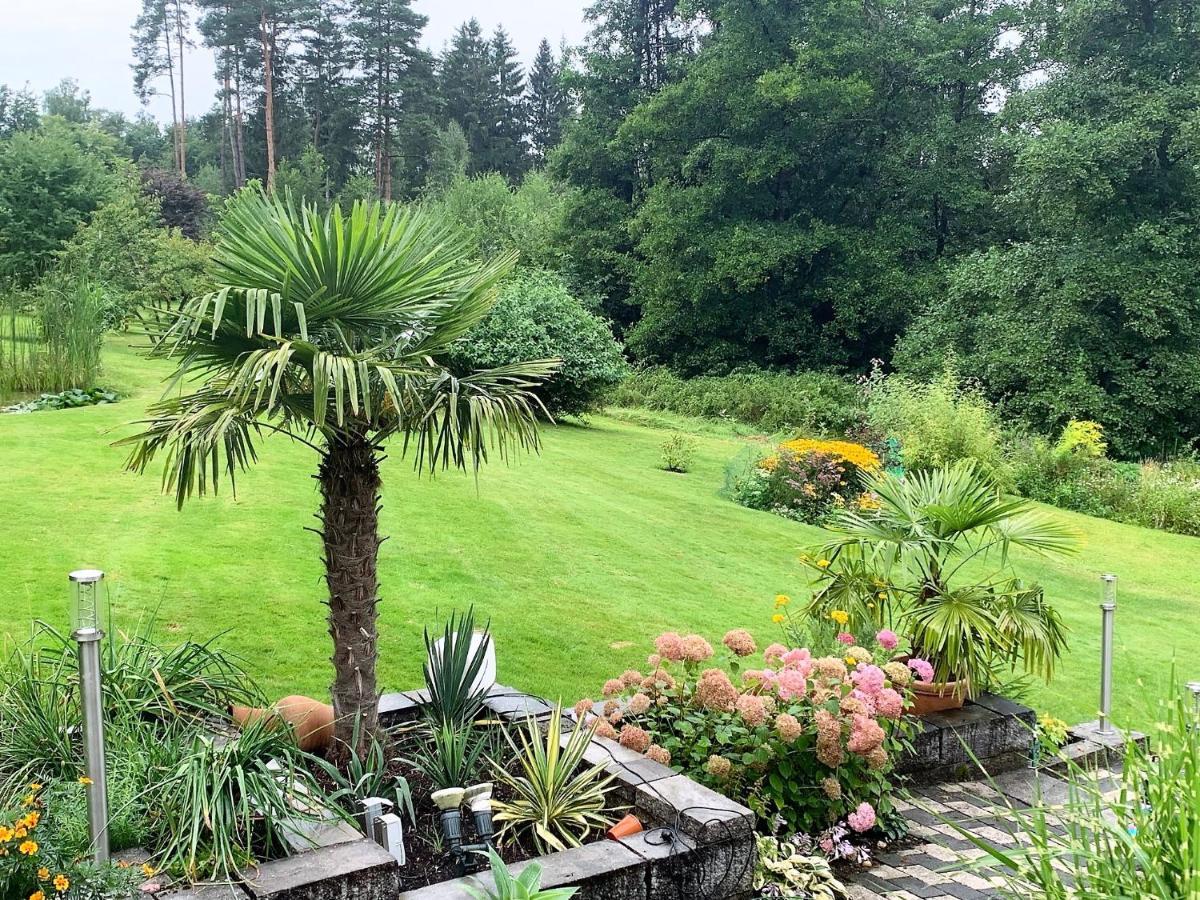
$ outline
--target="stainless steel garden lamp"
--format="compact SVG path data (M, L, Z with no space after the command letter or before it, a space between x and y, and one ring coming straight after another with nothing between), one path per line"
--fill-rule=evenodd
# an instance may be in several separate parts
M104 576L102 570L84 569L70 572L72 635L78 645L78 658L85 758L85 783L87 789L89 833L95 862L101 866L109 861L108 814L100 657L103 632L100 626L100 586Z
M1113 678L1113 636L1116 605L1117 575L1104 573L1101 577L1102 585L1102 601L1100 605L1102 616L1101 643L1100 709L1098 733L1109 737L1115 733L1111 718Z

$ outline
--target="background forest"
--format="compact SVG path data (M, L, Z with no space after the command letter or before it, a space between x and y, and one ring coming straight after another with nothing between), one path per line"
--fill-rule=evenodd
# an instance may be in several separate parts
M183 296L203 274L203 252L188 249L212 227L225 197L252 180L325 204L365 197L439 203L473 234L480 254L519 250L526 279L608 322L633 365L666 367L685 378L767 370L861 376L876 361L926 383L950 368L1002 409L1006 421L1052 437L1073 418L1101 422L1112 454L1129 459L1187 453L1200 433L1200 26L1189 0L1077 0L949 3L939 0L597 0L587 12L591 35L582 47L542 47L527 71L502 28L489 35L467 21L439 55L422 48L424 21L405 0L146 0L134 31L133 85L141 95L170 94L175 121L167 125L94 109L84 88L68 81L40 100L16 86L0 88L0 274L21 290L76 260L75 273L125 283L122 317L148 296ZM184 48L197 41L214 49L220 92L207 112L183 109ZM147 223L167 226L138 265L98 259L95 244L118 227L143 233ZM623 362L605 356L606 382L616 381ZM102 235L86 231L97 215L109 218Z

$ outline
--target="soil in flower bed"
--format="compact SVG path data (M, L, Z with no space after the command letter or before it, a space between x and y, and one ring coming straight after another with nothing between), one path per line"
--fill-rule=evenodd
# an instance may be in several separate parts
M416 725L404 725L387 734L387 774L406 778L411 792L416 821L414 826L406 810L396 810L403 820L406 864L400 871L401 891L408 891L461 876L441 836L440 813L430 797L433 787L428 777L409 761L422 749L426 733ZM510 800L513 792L496 781L490 758L498 758L504 762L506 771L513 775L520 771L520 767L501 731L503 724L498 722L480 723L475 728L485 734L485 749L476 778L477 782L492 781L494 785L494 799ZM510 864L532 858L540 854L529 840L507 840L495 848L505 862ZM488 868L486 854L468 855L468 875ZM464 842L477 843L469 811L463 808ZM318 774L318 781L326 788L333 787L323 775Z

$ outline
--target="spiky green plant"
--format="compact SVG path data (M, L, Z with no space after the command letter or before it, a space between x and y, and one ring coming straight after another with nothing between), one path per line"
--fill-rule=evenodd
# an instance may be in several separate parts
M607 815L605 790L614 779L601 765L581 766L592 732L590 727L578 721L563 741L562 708L557 705L544 725L531 717L518 733L518 741L511 741L521 772L514 776L493 761L496 781L510 788L512 800L494 802L495 818L501 825L500 838L529 835L541 854L579 846L588 835L607 826L613 820Z
M476 686L475 682L486 661L491 638L487 625L482 629L480 641L472 647L475 632L473 607L463 614L452 614L445 624L440 646L426 628L423 633L427 660L422 668L429 697L422 710L433 728L444 726L460 729L472 722L482 708L488 693L488 686Z
M573 887L549 889L541 889L542 866L533 862L526 865L518 876L514 877L503 860L494 849L489 848L488 855L494 888L490 889L481 889L465 885L465 890L476 900L568 900L576 894L578 889Z
M912 473L901 479L883 472L866 476L863 488L878 499L878 509L840 509L828 526L835 533L808 561L818 572L818 589L808 611L822 616L837 608L851 612L852 621L894 626L910 634L915 654L932 660L939 680L960 680L976 691L997 679L1000 670L1017 665L1049 679L1065 644L1065 627L1038 584L1025 584L1013 575L1007 561L1011 547L1021 547L1045 554L1069 553L1077 546L1077 534L1059 521L1036 511L1028 501L1003 496L994 482L970 461L950 467Z
M153 406L141 432L124 440L134 446L127 466L142 472L161 454L165 457L164 489L174 491L178 504L247 468L257 457L256 441L266 432L284 434L317 452L321 527L335 674L331 689L339 747L362 755L377 723L378 694L376 685L380 463L388 439L399 438L401 451L411 451L417 471L456 468L478 470L493 451L504 457L512 448L537 450L539 404L530 390L557 368L554 359L520 363L459 376L440 361L451 344L485 316L495 299L497 285L515 263L512 255L476 263L462 237L421 209L357 202L347 214L335 206L329 213L249 190L232 201L219 228L213 257L217 290L186 302L177 314L165 311L147 320L154 356L175 358L177 367L164 398Z
M412 763L429 778L435 790L467 786L478 769L484 746L472 725L441 724L432 727L422 750L418 751Z

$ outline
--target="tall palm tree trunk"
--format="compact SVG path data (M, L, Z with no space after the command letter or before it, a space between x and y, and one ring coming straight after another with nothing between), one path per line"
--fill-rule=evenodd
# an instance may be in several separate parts
M331 689L338 754L343 756L353 753L362 756L377 727L378 699L376 676L377 648L377 562L379 545L378 518L381 482L376 448L361 433L331 440L319 468L322 502L320 513L329 599L329 631L333 640L335 677Z

